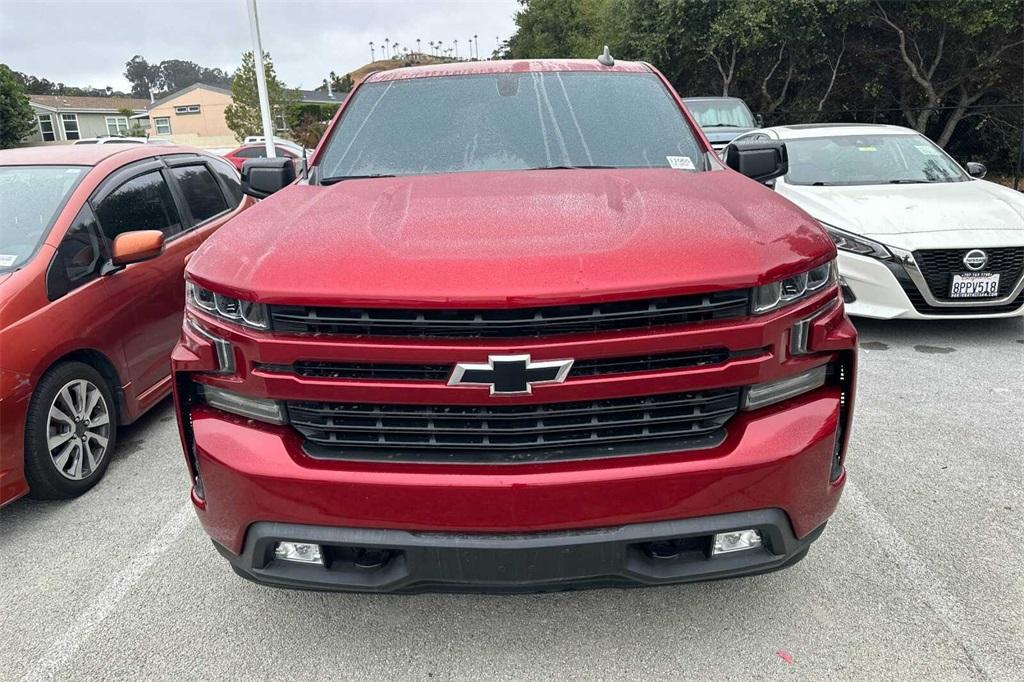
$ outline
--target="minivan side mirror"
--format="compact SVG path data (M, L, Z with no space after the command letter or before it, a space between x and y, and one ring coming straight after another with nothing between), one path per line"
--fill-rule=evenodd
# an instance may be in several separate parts
M258 199L265 198L293 182L296 178L295 165L292 159L285 157L256 158L245 161L242 166L241 175L241 186L244 193Z
M987 169L984 164L977 162L967 162L966 167L967 173L972 177L978 179L983 179L987 174Z
M754 142L730 144L724 151L724 161L728 167L763 184L788 173L788 155L785 143L777 141L759 141Z
M121 266L151 259L160 255L163 251L165 239L164 233L159 230L140 230L122 233L116 236L112 244L111 263L115 266Z

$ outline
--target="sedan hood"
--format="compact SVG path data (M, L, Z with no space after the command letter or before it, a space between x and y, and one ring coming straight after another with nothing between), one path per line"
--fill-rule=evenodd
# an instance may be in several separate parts
M311 305L337 303L390 306L431 304L509 306L593 300L616 295L677 294L747 287L784 277L820 263L835 254L830 240L810 218L770 190L726 169L695 173L669 169L565 170L472 173L349 180L329 186L292 185L243 213L210 237L189 263L189 275L200 283L252 300Z
M797 186L779 183L779 192L816 218L845 230L874 238L885 243L906 248L916 248L923 245L954 248L960 246L1024 244L1024 195L985 180L947 183L853 186Z

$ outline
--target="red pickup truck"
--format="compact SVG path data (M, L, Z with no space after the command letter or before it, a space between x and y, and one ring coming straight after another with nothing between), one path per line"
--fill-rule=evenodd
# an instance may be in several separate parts
M187 266L188 315L173 357L176 403L195 509L215 545L241 576L275 586L360 591L486 590L523 591L599 585L668 583L751 574L782 568L800 560L823 530L841 495L852 406L856 335L843 309L831 240L814 220L761 184L787 172L785 146L776 142L735 148L721 161L662 75L647 64L616 62L602 60L478 62L398 69L368 76L345 102L300 180L286 159L250 160L243 169L243 188L263 200L208 240Z

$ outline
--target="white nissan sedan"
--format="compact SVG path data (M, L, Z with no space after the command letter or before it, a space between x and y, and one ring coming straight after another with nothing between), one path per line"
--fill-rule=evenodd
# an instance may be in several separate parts
M910 129L890 125L805 124L759 129L736 138L732 145L779 139L787 143L789 174L776 180L773 188L819 221L837 245L844 297L849 314L877 318L937 319L1024 316L1024 194L984 180L985 166L970 162L965 170L929 139Z

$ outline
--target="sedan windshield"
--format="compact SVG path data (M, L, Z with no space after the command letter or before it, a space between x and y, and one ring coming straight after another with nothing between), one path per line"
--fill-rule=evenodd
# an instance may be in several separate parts
M841 136L824 138L789 139L785 141L789 157L789 172L785 178L787 183L797 185L860 185L949 182L966 181L967 175L940 148L921 135L909 134L905 135L881 135Z
M0 271L15 269L24 264L33 254L49 230L72 190L89 169L79 166L0 166Z
M709 100L684 100L688 109L702 128L731 127L752 128L757 127L752 114L743 101L734 99L713 99Z
M702 150L673 98L658 78L648 73L533 72L414 78L366 84L358 90L333 133L319 163L321 182L347 178L463 172L590 167L638 168L665 167L694 170L703 168Z

